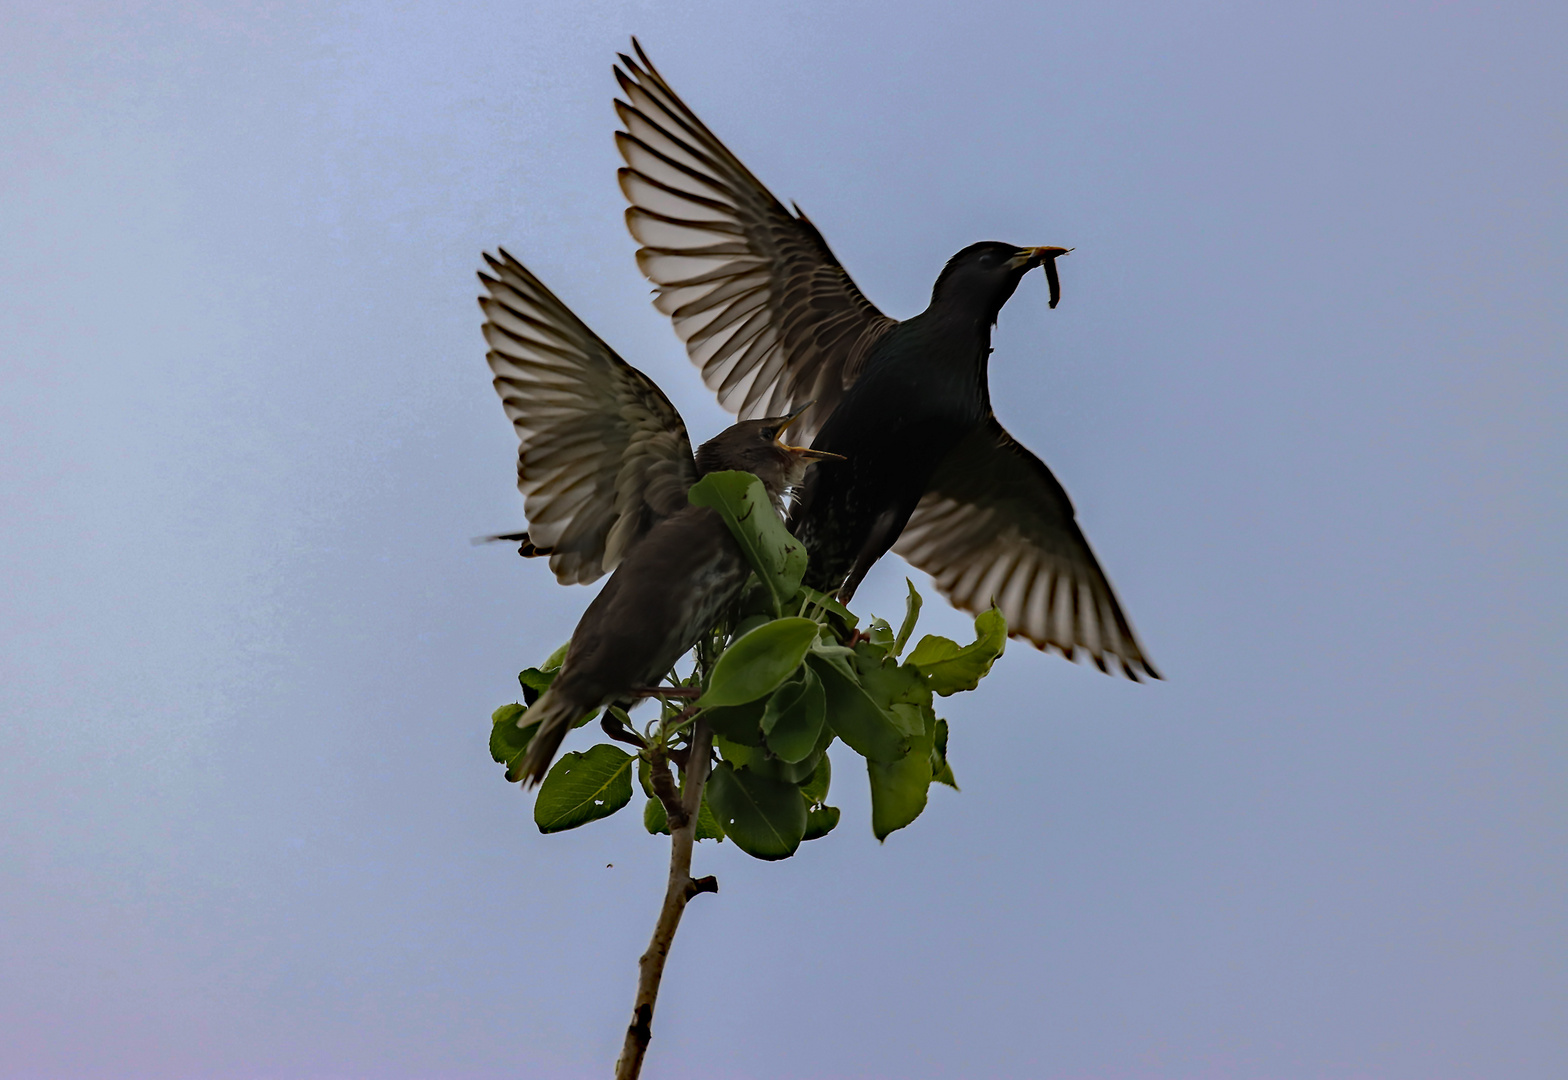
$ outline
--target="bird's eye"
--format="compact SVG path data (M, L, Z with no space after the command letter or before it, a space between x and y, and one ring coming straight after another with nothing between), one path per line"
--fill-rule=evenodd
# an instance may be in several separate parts
M777 435L777 427L770 427L763 430L763 435L765 439L774 439Z

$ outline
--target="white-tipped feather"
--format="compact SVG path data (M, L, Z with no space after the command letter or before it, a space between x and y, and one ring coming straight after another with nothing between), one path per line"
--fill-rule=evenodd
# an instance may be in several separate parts
M1025 638L1039 648L1056 648L1070 658L1079 647L1102 669L1108 656L1116 658L1127 677L1158 676L1144 655L1098 563L1076 523L1070 502L1042 462L1010 438L994 419L962 443L944 462L892 550L930 575L953 605L978 614L995 601L1007 620L1011 636Z
M621 186L630 204L626 224L641 246L637 263L657 288L656 308L671 316L677 333L723 407L743 418L790 413L809 402L816 402L791 431L808 445L853 378L852 362L894 324L864 298L808 221L786 209L711 132L664 82L639 49L637 59L623 56L618 78L627 99L616 104L624 128L615 139L627 167L621 171Z

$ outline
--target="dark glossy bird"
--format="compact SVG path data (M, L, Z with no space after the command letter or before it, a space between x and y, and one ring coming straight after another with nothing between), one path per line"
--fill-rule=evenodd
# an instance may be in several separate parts
M863 296L803 212L787 210L674 93L634 40L635 58L623 54L615 73L626 99L615 103L624 128L615 136L626 165L619 174L639 266L655 285L655 306L667 314L721 405L743 417L805 409L799 439L848 459L814 466L791 513L791 526L809 547L812 581L846 599L889 547L929 574L955 607L976 612L998 603L1013 635L1073 658L1080 647L1103 672L1113 660L1129 678L1157 677L1077 523L1071 501L1046 466L1005 431L992 412L987 379L990 333L1000 311L1029 269L1044 267L1053 309L1060 297L1055 261L1066 249L983 242L963 249L942 269L926 311L901 323L885 316Z
M652 380L617 356L520 263L502 251L499 258L485 257L494 275L479 275L488 295L480 298L493 381L520 440L518 479L531 529L516 535L526 554L546 556L560 582L587 582L614 571L578 623L556 680L519 721L520 728L538 723L520 770L527 784L542 782L563 738L577 720L605 705L632 703L638 690L656 685L719 618L747 581L750 567L720 514L688 503L687 489L707 472L735 469L755 473L778 508L811 462L828 456L781 439L793 416L740 421L700 446L693 456L683 420Z

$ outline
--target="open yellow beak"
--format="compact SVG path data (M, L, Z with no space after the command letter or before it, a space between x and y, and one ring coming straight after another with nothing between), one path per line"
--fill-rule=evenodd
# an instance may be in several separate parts
M843 455L801 447L791 445L783 441L784 432L815 404L814 400L804 404L788 417L784 423L780 425L775 434L775 442L782 448L810 460L844 460Z

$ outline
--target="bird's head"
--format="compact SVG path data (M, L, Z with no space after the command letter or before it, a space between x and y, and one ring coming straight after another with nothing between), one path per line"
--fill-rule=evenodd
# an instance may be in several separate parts
M759 477L775 502L781 500L787 490L799 484L808 465L817 460L841 460L843 456L789 444L784 438L786 431L809 407L809 403L788 416L765 418L738 422L700 446L695 454L699 474L725 470L745 470Z
M993 324L1001 308L1011 296L1024 275L1032 269L1043 266L1050 288L1049 307L1054 308L1059 301L1060 289L1054 261L1071 250L1059 247L1022 247L994 241L972 244L951 257L933 287L932 305L971 307Z

